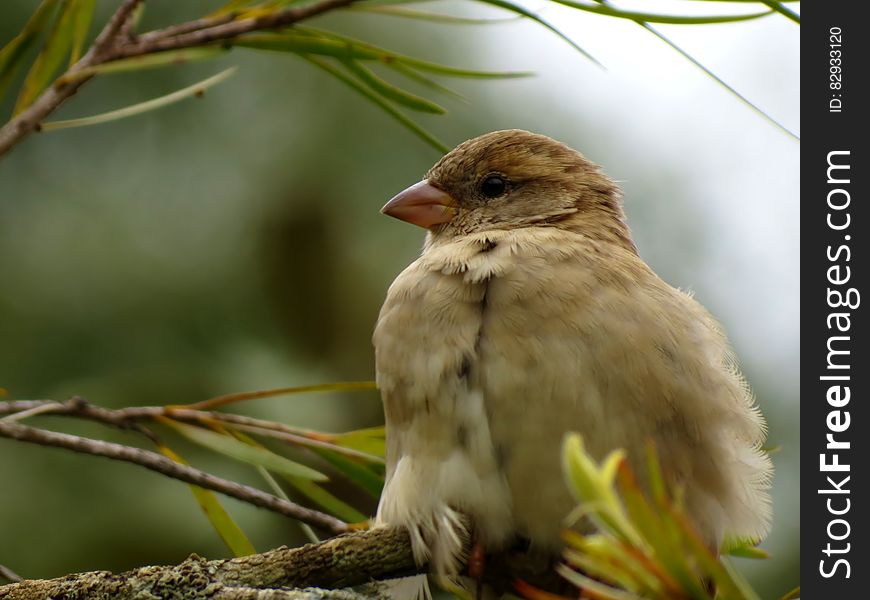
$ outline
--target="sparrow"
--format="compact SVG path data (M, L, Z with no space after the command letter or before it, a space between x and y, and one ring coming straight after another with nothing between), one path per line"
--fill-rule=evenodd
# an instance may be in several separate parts
M647 441L654 442L665 474L684 491L684 510L707 545L717 551L726 536L759 541L770 530L772 462L761 448L767 429L719 325L691 295L667 284L640 258L625 220L619 187L582 154L548 137L518 129L492 132L459 144L428 171L424 179L390 199L381 212L428 230L421 254L390 286L373 334L377 382L384 402L387 449L386 480L375 523L408 528L416 561L448 577L460 572L469 540L495 552L521 539L544 552L559 553L563 520L575 506L561 471L561 442L565 432L582 432L588 452L600 460L617 447L624 449L636 473L644 473Z

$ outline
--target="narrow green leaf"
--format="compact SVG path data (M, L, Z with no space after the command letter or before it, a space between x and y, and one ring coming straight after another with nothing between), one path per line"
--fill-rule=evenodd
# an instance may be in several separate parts
M696 59L664 35L647 23L640 21L636 21L638 25L642 27L654 35L677 52L721 86L757 114L782 131L794 139L799 141L799 137L763 110L741 94L735 89L711 71ZM594 0L602 4L606 4L608 0Z
M292 395L306 393L316 393L346 391L356 391L377 390L375 381L352 381L289 387L241 392L226 394L198 402L178 406L181 408L195 410L205 410L243 401L273 397L284 395Z
M507 0L477 0L483 3L498 7L509 11L527 18L548 29L562 39L595 64L602 68L602 64L588 52L554 26L537 15L520 5Z
M366 521L368 518L353 507L338 498L320 486L308 480L284 477L295 489L325 510L330 514L348 523L360 523Z
M105 123L137 115L167 106L193 96L199 96L207 89L223 81L229 77L236 71L236 67L232 67L211 77L192 85L163 96L123 108L88 117L50 122L42 124L42 131L50 131Z
M753 559L769 559L770 555L768 552L760 548L752 546L739 546L727 549L727 551L723 550L721 554L738 557Z
M401 5L416 4L428 2L432 2L434 0L360 0L366 6L386 6Z
M51 82L56 72L67 56L73 43L77 4L75 0L64 0L59 15L47 35L42 50L35 60L28 74L23 83L13 114L18 114L27 108Z
M759 600L757 596L746 583L741 581L725 562L717 558L707 547L688 520L683 517L672 512L670 517L682 525L682 538L687 544L687 553L705 576L711 579L717 592L717 596L721 598L732 598L744 600Z
M689 597L701 600L710 600L709 594L703 589L684 549L684 543L672 535L673 529L665 522L666 516L658 510L651 507L637 483L630 469L626 468L619 471L619 489L631 522L641 533L644 540L652 550L655 558L671 577L678 581L681 587L687 592Z
M559 574L573 584L584 591L594 595L593 597L599 600L645 600L642 597L632 593L614 588L590 578L561 564L556 566L556 569Z
M568 549L563 552L563 558L584 573L606 583L612 584L623 590L636 593L641 592L644 586L642 582L637 579L631 571L623 568L616 568L607 556L601 556L586 552L579 552Z
M336 435L333 442L341 446L354 449L362 452L380 457L385 457L385 430L383 426L369 428L356 430Z
M296 490L313 501L334 516L349 523L357 523L367 521L367 517L310 480L282 475ZM262 467L257 467L261 474L270 485L275 493L286 500L290 500L284 491L267 470ZM235 429L229 429L230 433L244 443L263 448L261 444L246 434ZM222 423L220 427L226 427Z
M466 103L467 101L463 96L455 91L447 87L442 85L412 68L400 62L394 61L388 65L389 67L407 78L417 82L420 84L443 94L451 96Z
M318 471L274 453L262 447L253 446L245 443L229 435L217 433L200 427L188 425L165 417L157 417L160 422L171 427L188 439L202 446L229 457L251 464L263 467L280 474L292 477L317 481L324 481L328 478Z
M447 153L449 148L417 124L400 112L387 101L365 86L325 61L319 58L305 55L300 56L332 75L377 105L410 131L419 137L441 153Z
M346 59L341 61L344 66L363 83L367 85L372 91L386 99L416 111L433 114L445 114L445 109L436 104L393 85L379 77L372 71L358 62L351 59Z
M258 466L256 469L261 476L269 485L274 495L287 501L291 501L285 490L279 484L268 470ZM321 540L309 525L297 520L297 524L310 543L319 543Z
M759 0L764 4L773 10L785 16L799 25L800 23L800 16L790 9L786 7L780 2L772 0Z
M21 66L23 58L27 52L36 42L40 34L49 22L56 8L57 0L43 0L26 23L21 32L5 45L0 52L0 101L2 99L16 73Z
M800 595L800 586L794 588L784 595L780 600L794 600L799 599Z
M134 71L183 64L190 62L209 59L224 54L228 50L221 45L212 45L193 48L155 53L113 61L85 68L67 76L62 77L61 81L80 78L99 74L103 74Z
M466 25L483 25L500 24L517 21L522 17L494 18L476 18L462 17L440 13L410 9L400 5L387 5L353 4L345 9L355 12L367 12L384 15L440 23Z
M528 72L491 72L457 68L421 60L397 53L348 37L307 27L296 26L291 30L280 33L259 33L242 36L233 41L234 45L253 49L332 57L340 59L369 60L379 61L388 66L400 62L420 70L453 77L488 79L500 79L526 77L532 74Z
M329 463L343 475L348 479L375 498L380 496L384 483L384 478L382 474L375 472L371 466L363 465L335 452L323 449L314 449L313 451Z
M208 15L208 17L213 17L222 16L238 12L246 8L255 1L253 0L230 0L228 3Z
M645 22L684 25L694 25L736 22L754 19L772 14L772 10L755 13L736 15L691 16L683 15L666 15L617 9L605 4L593 5L584 4L571 0L551 0L556 3L586 12L607 16Z
M232 553L237 557L255 554L256 550L246 535L225 509L213 492L195 485L189 485L193 495L213 527ZM171 449L162 445L158 447L161 453L177 463L187 465L188 463Z
M646 23L638 23L643 27L652 33L661 40L679 53L730 93L757 114L794 139L799 141L800 138L781 123L775 119L736 90L702 64L696 59L674 43L668 38L656 30Z
M85 44L95 8L96 0L73 0L74 5L73 30L73 36L71 53L69 62L70 66L77 62L81 57Z
M656 448L651 440L647 445L647 463L648 477L651 494L654 501L660 506L664 505L669 500L662 471Z
M639 549L604 533L585 536L573 531L564 532L563 537L570 547L576 549L582 554L593 554L603 558L609 562L612 569L617 569L628 572L634 580L638 582L640 590L654 592L658 597L670 595L678 595L680 590L679 585ZM566 562L571 563L571 555L565 553Z

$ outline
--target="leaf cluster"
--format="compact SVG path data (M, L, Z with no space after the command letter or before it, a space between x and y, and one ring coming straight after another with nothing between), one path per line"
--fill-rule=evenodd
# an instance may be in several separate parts
M445 152L448 148L407 113L445 114L443 99L460 97L438 79L443 78L503 79L530 76L527 71L490 71L450 66L424 60L328 30L298 24L267 31L256 31L210 40L206 37L177 49L161 50L160 42L195 32L215 31L224 25L275 16L306 3L302 0L231 0L200 19L137 35L135 29L146 3L139 2L119 41L122 48L138 48L132 56L108 57L75 69L87 46L96 0L42 0L19 34L0 49L0 100L15 87L17 72L27 70L21 80L11 117L19 116L52 86L61 86L98 75L180 65L191 61L212 59L236 48L294 55L342 82L438 151ZM783 127L657 30L653 24L692 26L741 22L778 13L798 23L801 19L782 2L766 0L687 0L687 4L731 3L739 6L753 4L762 9L734 14L666 14L619 9L607 0L549 0L594 18L603 16L635 22L665 42L766 119ZM549 21L513 0L468 0L510 15L506 17L472 18L415 8L425 0L350 0L335 9L387 18L407 19L434 24L473 26L498 24L519 19L528 19L548 29L594 63L600 64L591 54ZM229 69L172 93L98 115L37 124L45 131L103 123L144 113L198 95L232 75L235 69ZM432 92L428 98L406 89L410 81ZM147 42L158 42L150 50Z

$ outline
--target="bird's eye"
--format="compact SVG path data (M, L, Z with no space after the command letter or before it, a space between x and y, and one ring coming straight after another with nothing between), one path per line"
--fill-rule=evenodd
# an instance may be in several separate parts
M491 175L486 177L481 184L480 190L483 195L489 198L494 198L501 195L505 192L507 185L506 179L498 175Z

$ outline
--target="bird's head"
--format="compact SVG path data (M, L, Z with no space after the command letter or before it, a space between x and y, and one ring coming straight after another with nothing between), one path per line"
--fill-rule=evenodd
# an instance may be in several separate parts
M447 238L464 234L497 229L513 229L535 226L550 226L576 231L590 237L614 241L634 249L622 212L619 189L596 165L571 148L546 136L519 130L506 130L489 133L464 142L447 154L429 170L424 180L399 193L382 208L383 213L428 229L434 238Z

